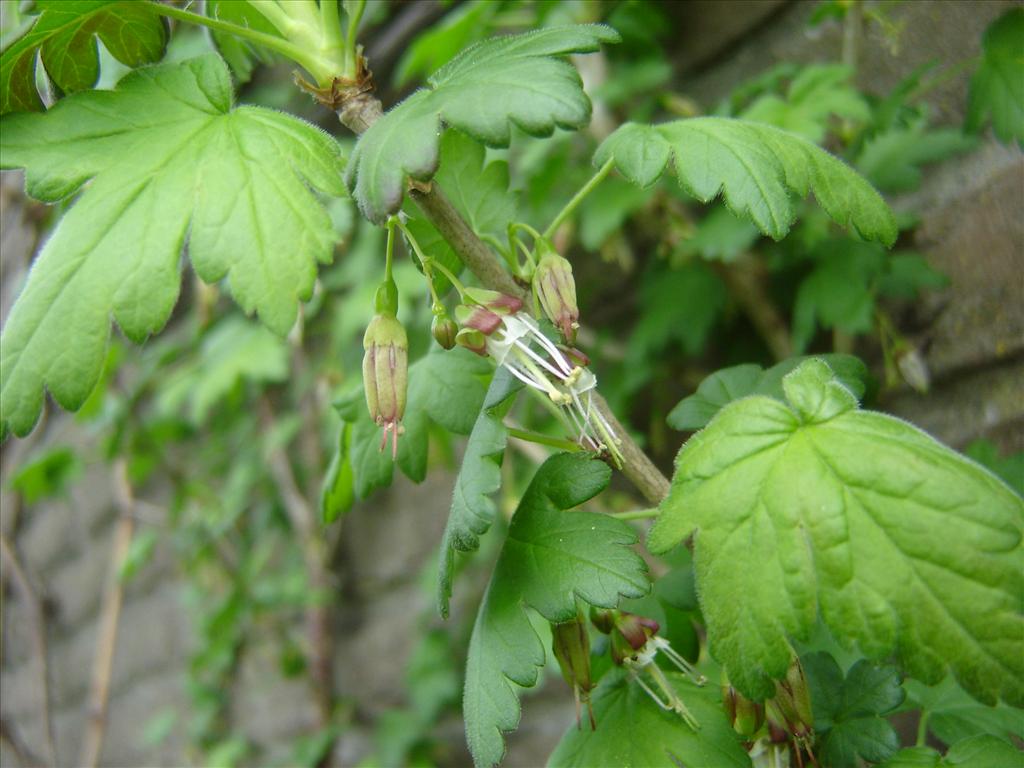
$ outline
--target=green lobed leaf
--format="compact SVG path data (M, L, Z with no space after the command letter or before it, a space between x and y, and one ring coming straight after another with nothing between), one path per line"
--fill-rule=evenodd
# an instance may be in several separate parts
M452 590L456 552L468 553L478 550L480 536L489 531L497 509L489 496L499 489L501 482L500 469L508 437L503 418L512 404L514 395L521 387L518 381L503 368L496 372L481 410L469 438L453 491L451 506L441 545L438 576L438 610L443 618L447 618Z
M969 696L950 676L935 687L926 686L918 681L908 680L904 682L909 701L927 715L928 730L938 739L948 745L952 745L971 737L984 734L991 735L1012 744L1013 737L1024 740L1024 711L1001 704L993 707L980 704Z
M762 95L739 115L744 119L767 123L791 132L815 143L820 143L825 137L830 118L834 116L846 120L864 123L870 119L870 111L864 98L850 83L852 71L846 65L807 65L793 79L784 98L772 93Z
M784 401L782 381L784 376L810 358L806 357L795 357L786 360L766 370L755 364L743 364L719 370L703 380L695 393L681 400L669 413L666 419L668 425L678 430L696 430L705 427L721 409L733 401L752 395L763 395ZM860 400L864 395L869 374L867 367L858 357L842 354L825 354L817 357L826 361L841 383L845 386Z
M763 232L778 240L788 232L797 214L796 198L813 193L821 206L838 224L856 229L862 238L892 244L898 232L893 214L877 192L849 166L803 138L768 125L727 118L703 117L652 125L626 123L609 136L595 152L596 166L612 160L620 172L635 185L649 186L666 170L670 158L674 158L675 173L686 191L703 202L709 202L721 192L729 209L752 220Z
M579 128L589 121L591 107L575 68L563 58L571 54L597 51L600 44L618 41L615 31L599 24L547 28L513 36L488 39L469 47L428 79L429 89L418 90L378 120L359 139L346 172L346 180L364 216L379 224L400 208L409 178L427 182L438 168L441 124L458 129L489 146L508 147L512 124L533 136L548 136L556 127Z
M226 279L232 295L246 312L257 312L265 324L282 336L294 323L300 301L311 297L318 262L330 262L335 238L329 217L310 186L332 195L342 195L340 149L333 139L300 120L266 108L233 107L228 68L213 54L187 61L137 70L126 76L113 91L90 91L67 98L45 114L8 115L3 118L0 163L4 168L25 167L29 195L48 202L63 200L87 184L42 250L4 327L0 360L2 431L25 435L38 417L45 386L63 408L75 409L83 403L100 375L112 317L128 337L137 342L162 329L178 296L180 252L187 239L189 256L197 273L207 284Z
M975 132L981 129L990 114L994 132L1003 143L1024 142L1024 9L1016 7L1007 11L988 27L982 41L982 62L971 79L965 128Z
M876 762L886 759L899 749L899 739L893 727L883 716L900 705L905 696L896 670L891 667L876 667L866 660L856 662L845 676L831 654L820 652L801 658L811 695L814 720L816 756L826 765L836 768L857 768L859 759Z
M887 415L857 410L856 399L821 360L808 360L782 380L788 404L755 395L727 405L680 450L670 492L649 535L649 548L663 553L693 533L695 570L712 653L724 664L734 685L753 699L771 695L771 679L784 675L790 658L789 638L806 640L819 614L840 643L856 643L867 658L883 658L894 652L909 675L936 683L950 667L969 694L984 702L1024 703L1024 657L1018 651L1022 634L1021 597L1024 592L1023 501L996 477L904 422Z
M1020 765L1021 755L1017 748L990 736L982 735L969 738L953 746L944 757L929 747L915 747L902 750L879 766L879 768L1007 768Z
M463 706L467 741L476 766L495 766L505 753L503 734L517 727L520 715L519 688L535 686L545 659L544 645L533 628L525 608L530 607L551 623L566 622L577 615L577 598L599 607L614 607L621 597L640 597L649 587L644 561L630 547L637 539L627 523L600 514L567 511L593 497L605 488L611 476L607 465L582 453L552 455L537 471L516 511L478 613L470 642L465 679Z
M407 403L403 424L406 430L399 440L397 462L403 473L415 482L421 482L425 476L431 422L437 423L450 432L465 435L471 432L484 401L488 379L494 370L490 361L460 347L446 352L436 348L409 367ZM352 428L348 459L352 468L355 494L359 498L366 498L374 490L391 484L394 465L390 452L380 450L381 430L368 415L362 387L347 394L336 406L342 419L350 424Z
M858 170L876 187L887 192L900 192L913 190L920 186L922 178L921 166L943 160L958 154L970 151L977 146L977 139L954 129L943 129L929 130L923 120L909 126L895 126L867 141L861 151L855 164Z
M660 708L624 671L617 669L606 674L591 696L597 729L569 727L547 762L550 768L675 768L679 766L713 766L717 768L752 766L751 761L722 709L720 689L714 685L698 688L677 672L665 672L667 679L700 724L700 731L691 730L676 714Z
M168 40L167 28L163 19L152 10L148 3L128 0L37 0L36 7L41 13L31 27L0 54L0 114L23 111L42 111L43 104L36 89L36 62L38 54L48 75L61 93L71 93L93 87L99 76L98 39L117 60L131 68L162 59Z

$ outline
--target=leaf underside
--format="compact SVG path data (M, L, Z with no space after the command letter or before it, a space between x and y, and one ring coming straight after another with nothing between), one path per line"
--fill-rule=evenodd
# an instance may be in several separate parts
M600 44L618 41L615 31L602 25L580 25L548 28L512 36L489 39L468 48L428 79L429 88L418 90L374 123L359 139L347 169L346 180L363 214L373 222L382 223L399 209L410 178L424 183L437 171L442 124L459 130L491 147L508 147L513 125L533 136L548 136L557 128L579 128L589 123L591 106L575 68L563 58L571 54L597 51Z
M680 450L670 492L647 541L653 552L665 552L693 533L696 574L713 655L723 662L733 683L748 696L759 698L772 694L771 679L784 675L791 655L789 638L805 639L820 615L839 642L857 644L867 657L878 659L895 653L910 676L936 683L950 667L966 691L983 702L1024 703L1024 656L1019 651L1024 632L1021 605L1024 592L1024 551L1021 547L1024 502L996 477L899 419L857 409L855 398L820 360L809 360L783 380L788 404L756 395L728 404Z
M99 76L98 39L115 58L130 68L159 61L165 52L168 38L166 23L145 2L101 0L37 0L36 7L41 13L24 35L11 43L0 56L0 114L24 111L41 111L44 106L36 89L36 60L40 58L47 74L58 90L58 95L71 93L93 87Z
M582 453L553 455L539 468L518 507L477 616L470 643L465 680L463 711L468 745L476 766L496 766L505 752L503 733L517 728L520 712L518 688L535 686L545 659L545 650L525 611L528 606L549 622L564 622L577 616L577 598L596 606L613 608L621 597L640 597L649 587L644 561L629 547L637 540L628 524L600 514L564 511L581 504L603 490L609 481L610 470L605 464Z
M709 202L722 193L727 206L736 214L751 219L764 233L777 240L785 236L797 216L797 199L813 193L824 210L840 225L854 228L862 238L891 245L898 232L893 214L877 192L849 166L807 140L772 126L730 118L702 117L654 125L626 123L609 136L596 151L594 164L601 165L610 160L627 179L643 188L655 183L672 161L677 178L687 192L702 202Z
M84 188L38 256L4 327L0 357L2 431L28 434L39 415L45 386L62 407L74 410L83 403L100 375L112 317L128 337L139 342L165 325L180 289L180 254L185 243L198 276L209 284L225 279L232 295L245 312L256 312L267 326L283 336L294 323L300 301L311 297L318 263L332 260L334 234L329 217L310 186L331 195L343 195L341 150L333 139L300 120L269 109L233 106L228 69L216 55L206 55L189 61L140 69L128 74L113 91L90 91L67 98L46 113L5 115L0 140L3 167L25 167L28 194L47 203L60 201Z

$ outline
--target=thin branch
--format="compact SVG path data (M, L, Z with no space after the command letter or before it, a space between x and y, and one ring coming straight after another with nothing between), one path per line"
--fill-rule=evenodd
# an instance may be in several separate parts
M127 462L122 456L114 462L112 482L115 502L119 515L111 553L110 566L100 615L98 635L86 712L88 718L78 764L87 768L94 768L98 765L108 721L110 686L124 591L120 570L129 550L135 531L135 503L127 472Z
M58 765L51 707L50 676L45 617L42 605L10 543L4 535L0 532L0 554L8 569L30 614L33 636L34 649L38 664L40 695L40 716L44 726L44 730L47 764L54 767Z
M763 269L760 264L748 255L743 253L735 262L727 264L715 262L716 271L723 280L730 293L750 320L758 334L771 351L777 362L792 356L793 350L789 328L765 289Z

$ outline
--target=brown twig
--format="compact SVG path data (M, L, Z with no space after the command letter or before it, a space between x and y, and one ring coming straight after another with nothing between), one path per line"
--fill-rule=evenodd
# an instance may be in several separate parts
M92 768L98 765L108 721L109 701L113 662L115 655L118 627L123 601L124 590L120 572L133 538L135 529L135 502L127 471L127 461L120 456L113 464L112 481L115 502L119 514L112 545L110 565L100 614L98 634L87 706L87 722L79 758L79 765Z
M38 666L40 689L40 716L44 726L45 745L47 764L51 766L58 765L51 707L50 676L45 614L42 605L10 543L4 535L0 532L0 554L29 612L32 626L34 648Z
M435 180L427 187L419 185L410 191L410 195L464 263L486 287L520 297L525 296L525 290L517 284L500 260L476 234L443 193ZM620 450L623 456L623 472L650 503L659 504L667 494L670 483L628 434L601 396L594 398L598 408L622 440ZM338 111L340 121L356 134L366 130L381 114L380 102L375 99L372 107L367 102L368 94L363 94L359 110L343 109Z

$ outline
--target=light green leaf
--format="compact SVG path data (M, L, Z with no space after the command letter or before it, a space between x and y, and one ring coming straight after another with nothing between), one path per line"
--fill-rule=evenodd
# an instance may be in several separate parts
M330 262L335 238L328 215L308 185L330 194L342 195L340 151L336 142L310 125L275 111L252 107L233 108L228 70L218 56L208 55L181 63L135 70L112 92L91 91L70 97L45 114L5 115L0 140L3 167L26 167L28 194L51 203L67 197L89 182L40 253L4 328L2 350L2 430L25 435L37 419L45 386L65 409L80 407L100 375L112 317L128 337L139 342L163 327L178 296L180 252L187 239L192 266L206 283L226 279L236 301L282 336L294 324L299 301L311 297L318 262Z
M130 67L158 61L164 54L168 37L165 22L144 2L120 0L37 0L36 7L41 13L27 32L5 49L0 57L0 114L22 111L42 111L43 104L36 89L36 60L39 53L46 72L61 93L70 93L93 87L99 76L98 39L117 60Z
M940 161L976 148L978 141L956 129L943 129L929 130L923 120L909 126L896 126L874 137L866 142L855 164L859 171L876 187L887 192L899 192L913 190L920 185L922 177L921 166Z
M25 505L32 505L50 496L63 493L82 473L85 465L81 458L69 447L59 446L47 450L40 455L35 456L28 462L16 468L7 483L8 488L20 494Z
M793 357L765 370L755 364L744 364L719 370L702 381L694 394L682 399L669 413L666 419L668 425L678 430L695 430L704 428L723 407L736 400L751 395L765 395L782 401L784 397L782 385L783 377L805 361L808 357ZM826 361L837 377L859 399L863 398L869 373L865 364L853 355L827 354L818 357Z
M405 431L399 441L397 463L404 473L415 482L421 482L425 476L431 422L436 422L450 432L464 435L470 433L484 401L488 379L493 372L491 362L460 347L446 352L436 348L409 367L407 403L403 424ZM394 464L390 453L380 450L380 428L371 420L366 407L362 387L349 393L336 406L342 419L352 425L349 459L353 472L355 493L358 498L365 498L374 490L391 484Z
M832 768L857 768L860 759L878 762L891 756L899 747L899 739L892 725L882 716L899 706L905 696L896 670L890 667L877 667L862 659L852 666L845 677L835 660L828 653L818 652L801 659L811 693L815 735L815 753L822 762Z
M231 69L238 81L244 83L250 81L256 62L268 62L272 60L272 55L267 49L242 38L216 30L210 30L210 34L219 52ZM278 30L248 2L236 0L207 0L204 11L207 16L276 37L280 37Z
M949 746L976 735L987 734L1011 743L1013 737L1024 740L1024 711L1001 704L994 707L981 704L968 696L952 677L947 677L942 683L931 688L917 681L907 680L904 684L910 703L928 714L928 730L938 739Z
M480 537L488 531L494 519L496 508L490 497L501 485L500 469L508 436L502 419L512 404L514 395L521 386L503 367L495 374L482 409L470 435L453 491L451 507L441 545L438 578L438 608L442 617L447 619L452 589L456 551L466 553L478 550Z
M775 239L782 239L796 218L796 198L813 193L824 210L839 224L853 228L864 238L890 244L896 239L897 227L891 211L875 190L845 163L804 139L771 126L727 118L701 117L649 126L627 122L604 141L595 155L596 166L613 158L619 171L636 185L650 186L665 169L672 155L677 177L687 192L705 203L721 194L733 213L750 218L761 230Z
M895 653L907 673L926 682L938 682L950 667L969 694L989 704L1001 697L1017 706L1024 701L1024 657L1018 652L1024 625L1020 612L1024 583L1024 551L1021 547L1024 502L993 475L904 422L882 414L857 410L855 398L820 360L808 360L782 381L788 404L755 395L725 406L704 430L686 442L678 457L671 489L648 539L652 552L664 552L694 533L695 570L712 653L726 666L731 681L749 697L770 696L772 679L784 675L790 658L790 638L806 640L819 614L840 643L856 643L865 657L877 659Z
M989 26L984 35L982 62L971 80L965 129L976 132L981 129L990 114L994 132L1003 143L1024 142L1024 9L1016 7L1009 10Z
M815 143L821 143L825 136L830 118L834 116L847 120L866 123L871 115L867 103L857 90L850 85L851 71L846 65L810 65L801 70L791 82L785 98L772 94L763 95L753 102L740 116L745 119L769 124L791 132Z
M205 422L211 409L232 391L240 381L263 382L282 382L289 376L289 356L285 342L261 326L235 314L218 323L205 337L196 357L173 372L161 386L158 398L159 409L164 413L174 412L187 404L189 419L196 426Z
M428 79L429 89L419 90L387 113L359 138L347 170L346 180L365 217L379 224L400 208L409 178L426 182L438 168L441 124L457 128L489 146L508 147L513 124L532 136L547 136L557 127L578 128L589 122L591 107L575 68L563 59L570 54L596 51L601 43L617 42L618 34L601 24L546 28L518 35L485 40L467 49Z
M666 677L701 726L698 732L690 728L674 713L663 710L623 671L617 669L605 675L591 696L597 728L593 731L570 726L548 761L549 768L674 768L681 765L721 768L751 766L751 761L722 709L720 689L713 684L699 689L677 672L666 672Z
M465 680L463 710L468 744L476 766L495 766L504 754L503 734L517 727L520 713L518 688L536 686L540 669L545 663L545 650L524 609L530 607L550 622L564 622L576 616L578 599L599 607L614 607L621 597L639 597L649 588L644 562L630 547L637 539L627 523L599 514L566 511L590 499L606 487L611 473L607 465L582 453L553 455L539 468L518 507L476 619L470 643Z

